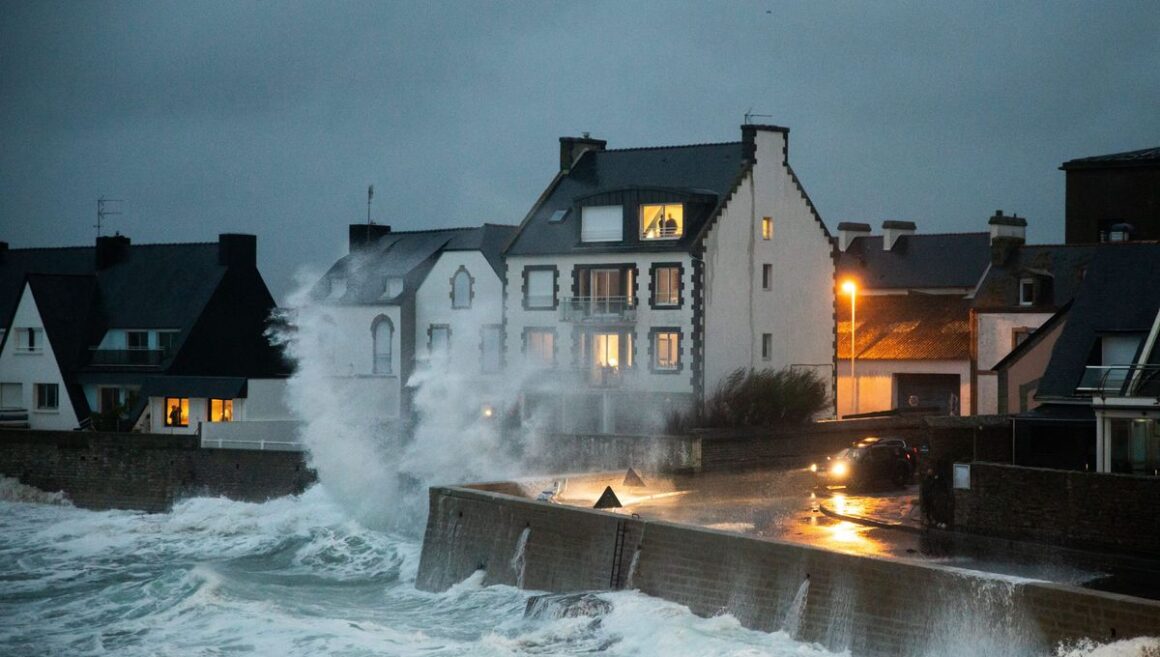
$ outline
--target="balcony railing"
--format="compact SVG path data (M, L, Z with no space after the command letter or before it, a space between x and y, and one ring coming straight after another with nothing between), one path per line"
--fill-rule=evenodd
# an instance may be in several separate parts
M146 367L158 367L165 358L167 351L160 349L148 349L139 348L135 349L93 349L91 353L90 364L96 366L123 366Z
M1087 366L1076 392L1103 397L1109 396L1122 397L1160 397L1160 365L1147 364L1143 365L1134 364L1130 365Z
M636 321L637 299L629 297L566 297L561 300L561 319L566 322L623 323Z

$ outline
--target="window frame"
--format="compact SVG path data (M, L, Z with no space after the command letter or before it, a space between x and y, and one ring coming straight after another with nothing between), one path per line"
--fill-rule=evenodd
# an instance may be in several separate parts
M523 283L521 293L523 310L540 311L546 310L553 311L558 310L559 300L559 271L556 265L524 265L522 272L522 279ZM552 280L551 286L552 291L550 304L538 305L532 305L529 301L529 294L530 280L532 272L551 272Z
M1024 277L1019 280L1019 305L1024 307L1034 305L1038 286L1035 279ZM1030 296L1025 296L1024 291L1029 288L1030 290Z
M59 387L59 383L35 383L33 388L34 394L34 409L38 412L54 412L59 411L60 406ZM51 390L51 405L45 402L45 392Z
M643 242L664 241L679 240L685 236L685 203L681 202L670 203L662 202L660 203L641 203L638 208L638 239ZM667 211L669 207L675 207L680 208L680 217L675 235L665 235L663 227L659 236L649 237L647 234L644 215L646 208L652 208L655 207L661 207L665 216L668 216Z
M393 344L395 329L393 322L389 317L383 314L378 314L371 323L372 351L372 375L393 375ZM388 338L386 342L386 366L385 371L380 369L381 354L379 348L379 342L378 329L385 324L388 330Z
M427 332L428 337L427 346L427 352L429 357L433 357L437 354L441 354L444 356L449 356L451 352L452 329L450 324L446 323L434 323L429 325ZM437 331L446 331L446 344L444 349L440 352L435 352L434 337Z
M226 423L234 421L233 399L208 398L206 407L207 413L206 417L208 423ZM227 419L215 419L214 402L220 402L222 407L221 411L222 415L228 411L228 415Z
M655 262L650 265L649 296L650 307L654 309L678 309L683 306L684 276L683 262ZM676 269L677 283L675 294L676 303L662 303L658 300L660 291L660 280L657 274L663 270L672 270Z
M503 324L486 324L481 326L480 357L480 369L481 373L489 374L502 372L504 365L503 351L504 335L504 331ZM489 368L487 361L487 335L488 331L494 331L496 343L495 360L495 368Z
M558 338L557 329L553 327L531 326L523 328L521 339L522 341L521 353L523 354L525 363L531 364L533 366L545 368L555 368L558 361ZM550 363L541 358L534 361L528 356L529 352L530 338L532 334L539 335L551 336L551 354Z
M449 296L451 300L451 306L453 310L471 309L474 297L474 278L462 263L450 278L450 291ZM459 279L461 274L467 277L467 298L465 303L460 299L456 299L456 280Z
M650 328L649 335L649 370L655 374L677 374L683 371L685 362L683 355L683 332L679 327L664 326ZM659 340L662 335L675 335L675 363L670 367L662 367L659 360L660 354Z
M164 396L163 417L163 426L170 428L184 428L189 426L189 397L178 397ZM180 423L174 424L171 419L171 406L173 402L177 402L180 412Z
M762 263L762 289L767 291L772 289L772 263Z
M772 359L772 333L762 333L761 354L762 361L768 361Z
M771 216L763 216L761 224L761 239L764 241L768 241L772 240L774 233L773 220Z
M624 242L624 205L596 205L584 206L580 208L581 219L580 224L580 242L584 244L592 244L618 242ZM596 230L585 230L589 227L584 216L592 210L594 222L596 218L596 211L600 210L609 215L614 214L613 208L617 217L617 233L613 237L611 230L606 234ZM605 216L606 219L612 218Z

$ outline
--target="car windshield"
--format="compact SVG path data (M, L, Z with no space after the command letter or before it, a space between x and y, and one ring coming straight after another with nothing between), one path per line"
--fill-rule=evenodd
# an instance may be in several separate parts
M854 461L859 460L864 453L864 451L856 448L846 448L839 452L835 457L837 459L842 459Z

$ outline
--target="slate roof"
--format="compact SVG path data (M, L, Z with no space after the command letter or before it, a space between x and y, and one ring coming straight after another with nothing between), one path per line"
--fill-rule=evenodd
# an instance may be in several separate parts
M68 247L59 248L6 249L0 252L0 321L7 323L15 309L23 290L27 275L31 273L46 274L93 274L95 267L95 247Z
M1067 322L1053 350L1051 358L1038 387L1037 398L1062 399L1073 397L1098 337L1102 334L1132 332L1148 333L1160 308L1160 243L1123 242L1099 244L1088 267L1086 276L1070 310Z
M967 360L970 356L971 339L969 321L970 301L957 295L930 295L912 294L858 296L856 303L856 360ZM850 356L850 305L848 297L842 296L837 304L838 334L838 360L848 360Z
M559 175L528 214L505 255L536 255L628 251L688 250L696 240L701 228L730 194L747 166L741 141L725 143L593 151L585 152L568 172ZM626 228L623 242L581 243L579 202L597 195L618 193L634 195L643 202L682 198L692 205L686 209L683 237L676 240L638 241L636 231ZM569 211L562 221L554 223L548 220L558 210Z
M28 274L27 281L42 321L57 364L64 376L66 391L78 418L89 417L90 409L80 384L67 375L86 363L89 356L88 347L100 340L102 323L99 309L100 295L96 276L90 275L52 275Z
M855 238L844 253L839 254L838 277L854 279L863 289L975 288L990 261L990 233L963 233L958 234L917 234L900 236L891 251L883 250L883 236L867 236Z
M975 308L980 311L1019 308L1019 285L1021 279L1029 277L1039 279L1041 283L1041 293L1034 306L1026 307L1042 312L1053 312L1067 303L1077 294L1083 280L1085 270L1096 251L1097 245L1024 245L1016 248L1003 265L992 265L977 288L974 298Z
M1090 168L1101 168L1135 166L1153 166L1160 165L1160 146L1151 148L1111 154L1073 159L1062 164L1060 169L1067 170Z

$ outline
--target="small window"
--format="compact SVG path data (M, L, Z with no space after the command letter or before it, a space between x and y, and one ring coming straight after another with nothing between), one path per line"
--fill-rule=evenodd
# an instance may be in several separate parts
M772 333L763 333L762 338L761 355L763 360L770 360L772 356Z
M664 266L655 268L653 274L654 294L653 305L671 307L680 305L680 278L681 268L677 266Z
M598 242L619 241L623 240L623 211L622 206L593 206L581 208L581 242Z
M23 408L24 404L23 397L23 384L18 382L5 382L0 384L0 409L16 409Z
M1012 330L1012 349L1013 349L1023 343L1032 333L1034 329L1030 327L1019 327Z
M42 342L41 330L36 328L27 328L25 329L17 329L17 343L16 350L20 352L31 353L39 352L43 349Z
M230 422L233 418L233 400L221 399L210 399L209 402L208 414L210 422Z
M773 236L773 223L771 217L766 216L762 218L761 233L763 240L771 240Z
M653 205L642 205L640 209L640 237L644 240L675 239L679 238L684 234L683 205L679 204L657 204Z
M568 210L564 209L556 209L552 214L549 219L549 223L559 223L563 222L564 218L568 214Z
M35 383L36 406L37 410L57 410L59 407L59 384Z
M772 282L772 265L767 263L762 265L762 288L765 290L770 290Z
M556 270L552 269L525 269L526 282L525 297L525 307L531 309L553 309L556 305L555 289L556 285Z
M498 372L501 368L501 341L502 329L501 325L489 325L482 327L481 344L481 372L490 373Z
M372 352L373 356L372 373L382 375L392 374L392 356L394 327L390 319L384 315L378 315L372 323Z
M680 364L680 333L675 331L658 331L653 334L654 343L653 348L653 369L660 371L679 369Z
M429 338L428 351L433 355L447 355L449 351L451 331L450 326L445 324L439 324L437 325L431 325L428 332Z
M555 347L554 343L555 335L554 329L536 329L530 328L525 330L524 337L524 350L527 361L534 366L549 367L553 366L555 361Z
M1029 306L1035 304L1035 283L1034 279L1028 278L1020 279L1019 288L1020 293L1019 300L1019 305L1024 306Z
M452 278L451 283L452 288L451 295L453 309L467 309L471 307L473 292L473 279L464 266L461 266Z
M176 348L179 334L178 331L167 330L165 331L159 331L157 336L158 342L158 349L161 350L163 356L167 356L172 354Z
M119 409L121 402L122 396L120 388L112 387L103 387L99 389L99 412L106 413Z
M183 398L165 397L165 426L170 427L184 427L188 426L189 420L189 398Z
M148 331L126 331L126 345L128 350L143 350L149 348Z

